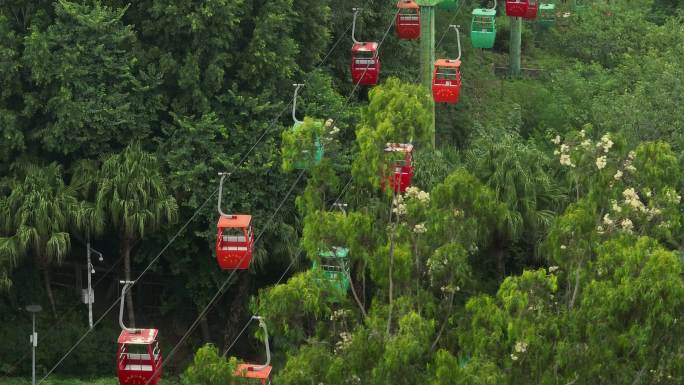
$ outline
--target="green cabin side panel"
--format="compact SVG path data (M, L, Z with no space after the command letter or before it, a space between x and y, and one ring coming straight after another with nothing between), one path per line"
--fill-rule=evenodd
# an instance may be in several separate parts
M494 45L496 37L496 24L495 19L496 13L496 9L474 9L472 13L471 30L471 42L473 47L476 48L491 49Z

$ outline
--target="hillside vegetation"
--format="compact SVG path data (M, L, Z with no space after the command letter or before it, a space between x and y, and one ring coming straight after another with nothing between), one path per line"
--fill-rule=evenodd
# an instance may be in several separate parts
M393 1L366 1L357 26L357 38L381 42L382 78L377 87L354 87L349 74L352 8L360 2L317 0L151 0L127 1L10 0L0 6L0 322L0 372L2 385L19 384L30 375L30 316L23 310L28 303L40 303L38 377L49 375L43 384L81 384L98 377L97 384L114 383L120 280L140 278L126 300L126 324L158 328L165 360L163 384L206 385L240 383L233 375L238 362L264 362L263 330L249 318L260 314L268 326L274 385L325 384L329 385L680 384L684 382L683 162L684 156L684 13L678 0L559 2L555 26L525 21L522 36L522 77L507 76L510 24L499 2L496 44L490 51L471 47L469 25L474 2L460 3L455 10L437 10L437 57L456 57L457 41L450 24L461 25L463 87L458 105L434 104L432 96L419 82L419 41L398 40L391 26L397 7ZM224 212L252 214L255 237L254 256L249 271L220 271L215 256L219 172L228 172L221 201ZM389 179L402 155L387 155L387 143L413 143L415 171L411 188L396 194ZM87 308L80 300L87 273L86 240L104 256L93 255L96 327L87 335ZM305 83L297 99L296 124L291 119L293 83ZM324 268L339 251L346 256L333 275Z

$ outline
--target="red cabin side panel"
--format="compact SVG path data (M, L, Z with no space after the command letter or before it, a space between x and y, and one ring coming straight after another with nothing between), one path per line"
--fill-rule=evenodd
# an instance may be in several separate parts
M452 104L458 103L460 95L461 84L460 61L456 60L449 60L441 59L436 62L433 77L432 91L434 102ZM450 78L444 75L446 71L455 71L455 75L453 72L449 74L451 77L455 76L455 78Z
M420 37L420 7L413 1L400 0L397 5L399 11L397 14L395 23L398 36L402 39L416 39Z
M216 255L219 266L222 270L245 270L249 268L253 254L254 235L250 224L251 216L245 215L235 215L228 217L221 217L217 225L216 248ZM230 234L225 234L225 230L233 232Z
M374 42L364 42L360 43L355 43L352 48L351 73L353 83L365 86L372 86L377 84L379 80L380 70L380 59L377 50L378 44Z
M117 354L117 375L120 385L157 385L162 376L162 356L157 344L156 337L157 333L156 329L141 329L141 333L150 332L154 334L154 341L148 341L129 339L131 333L122 330L118 345ZM133 348L138 348L133 352L129 351Z
M529 6L529 0L506 0L506 15L512 17L525 17L527 14Z

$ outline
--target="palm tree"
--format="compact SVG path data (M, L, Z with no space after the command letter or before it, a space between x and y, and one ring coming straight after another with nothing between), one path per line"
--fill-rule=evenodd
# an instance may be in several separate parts
M159 169L159 164L155 156L142 150L139 144L134 144L127 147L123 152L109 156L104 162L100 169L95 204L97 211L102 214L117 231L120 242L120 253L124 260L124 274L126 280L131 280L131 252L140 240L144 239L148 232L157 230L163 222L171 223L176 220L178 209L175 199L168 195L164 180ZM135 319L131 292L129 291L126 298L130 325L135 326Z
M525 240L535 245L540 241L553 218L553 210L563 198L559 188L548 173L548 158L532 144L524 142L516 133L496 132L496 138L484 136L475 142L472 150L468 153L467 162L473 173L495 192L497 200L508 206L508 214L503 218L502 231L495 235L494 244L499 279L503 280L505 273L505 255L508 243Z
M61 165L54 163L43 167L26 164L14 165L15 177L9 181L7 186L12 190L8 195L0 199L0 234L5 235L0 240L0 256L7 261L9 268L16 265L19 258L28 254L33 254L36 265L42 272L46 291L53 314L56 316L56 308L54 296L51 288L50 265L56 261L59 265L70 250L70 237L68 231L74 210L78 204L74 190L64 184Z

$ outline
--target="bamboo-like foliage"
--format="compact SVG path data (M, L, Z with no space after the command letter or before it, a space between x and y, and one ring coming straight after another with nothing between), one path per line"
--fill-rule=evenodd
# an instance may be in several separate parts
M159 170L156 157L143 151L139 144L133 144L120 153L112 155L106 159L101 168L96 198L96 210L103 214L119 232L121 236L135 240L144 238L148 232L159 228L163 222L173 222L177 219L178 209L175 199L168 195L164 180Z
M74 220L74 213L78 203L73 189L64 183L62 168L56 162L43 167L21 163L15 166L15 178L6 183L11 192L0 200L0 262L8 270L16 266L22 257L31 254L42 268L46 268L54 262L60 263L69 252L71 245L68 231ZM11 283L4 273L0 275L1 286L7 288Z

